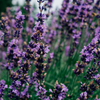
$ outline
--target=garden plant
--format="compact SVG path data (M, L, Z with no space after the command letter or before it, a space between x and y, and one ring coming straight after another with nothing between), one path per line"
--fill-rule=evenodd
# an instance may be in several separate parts
M25 4L23 8L19 7L13 12L11 8L7 6L6 13L1 13L0 28L0 100L100 100L100 41L100 0L64 0L60 9L55 11L51 11L54 0L37 0L38 6L38 11L36 15L34 9L31 5L31 0L25 0Z

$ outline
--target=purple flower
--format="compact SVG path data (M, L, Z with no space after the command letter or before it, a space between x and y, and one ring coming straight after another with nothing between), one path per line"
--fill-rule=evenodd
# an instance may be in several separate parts
M54 53L50 53L50 58L52 59L54 57Z
M7 87L7 85L5 85L5 81L3 80L1 80L0 83L0 99L3 100L3 98L2 98L4 94L3 91L4 93L4 91Z
M24 14L23 16L21 11L20 10L17 14L16 18L17 20L21 20L25 19Z
M94 76L95 81L99 86L100 84L100 75L98 74Z
M80 98L77 98L77 100L87 100L87 92L84 92L80 94Z
M63 84L60 85L58 84L57 83L53 92L50 90L51 91L53 95L52 94L51 100L55 100L53 99L59 100L63 100L65 97L67 91L68 93L68 88Z

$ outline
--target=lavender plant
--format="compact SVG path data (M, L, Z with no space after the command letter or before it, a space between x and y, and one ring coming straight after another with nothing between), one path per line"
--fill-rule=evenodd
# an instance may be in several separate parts
M51 12L52 5L54 0L37 0L39 12L38 11L35 18L31 14L35 14L30 2L32 0L26 0L25 4L23 8L24 13L19 6L13 14L11 8L7 8L6 13L1 13L0 28L0 81L0 100L59 100L99 100L100 96L99 90L100 80L100 16L99 12L100 8L99 6L100 2L99 0L93 1L95 0L63 0L62 7L57 11Z

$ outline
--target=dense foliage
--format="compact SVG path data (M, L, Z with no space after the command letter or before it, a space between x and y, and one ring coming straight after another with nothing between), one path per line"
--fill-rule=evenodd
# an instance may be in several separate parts
M100 81L100 10L100 0L96 0L96 2L93 0L73 0L71 3L71 0L63 0L62 7L59 11L51 12L53 0L37 0L39 7L39 13L37 13L35 18L32 16L36 13L30 4L30 0L26 0L25 6L22 8L18 7L13 15L12 11L11 13L11 8L7 8L6 13L1 13L0 30L0 70L0 100L100 100L100 87L99 89Z

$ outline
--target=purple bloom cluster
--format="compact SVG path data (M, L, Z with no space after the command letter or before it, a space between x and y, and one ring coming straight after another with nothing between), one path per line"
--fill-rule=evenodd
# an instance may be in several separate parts
M98 74L94 76L95 81L99 86L100 84L100 75Z
M67 29L67 33L66 35L67 37L65 38L70 39L71 36L73 39L73 47L70 49L69 56L73 56L73 55L76 50L79 43L79 41L82 36L84 28L88 28L87 29L85 33L86 34L88 33L88 29L91 29L89 28L88 27L88 23L91 23L93 20L93 13L95 17L95 15L93 11L95 9L92 6L92 4L95 2L93 1L90 3L89 1L85 2L81 0L77 1L79 0L73 0L72 4L71 2L70 4L70 0L64 0L63 3L62 7L59 12L59 13L61 20L61 24L64 29ZM67 16L69 17L66 17Z
M99 61L98 60L99 59L99 41L100 41L100 36L98 31L98 35L95 36L92 40L90 44L88 44L88 46L84 46L84 48L82 49L82 51L81 51L81 60L83 62L79 63L79 62L76 64L76 69L74 71L76 75L79 75L82 71L79 71L79 70L84 70L84 69L88 63L89 64L90 62L93 61L95 65L99 66ZM78 69L79 69L79 70Z
M25 11L26 11L25 20L28 21L31 11L31 7L30 2L32 0L26 0L26 3L24 7Z
M81 91L83 91L82 93L80 94L80 98L78 98L78 100L88 100L89 97L91 97L92 94L94 93L94 91L96 91L98 89L98 85L94 84L93 81L90 82L88 86L86 83L83 84L81 81L81 86L80 89ZM85 92L84 91L85 91ZM83 93L84 92L84 93Z
M46 96L46 92L48 92L42 87L40 85L38 91L36 95L39 96L39 99L44 100L50 100L49 97Z
M2 12L1 17L0 25L1 29L0 40L0 46L1 44L2 48L6 48L7 47L9 43L9 39L11 38L10 34L11 35L10 31L11 33L11 28L10 27L11 25L9 16L7 16L3 13Z
M58 82L55 87L54 91L50 90L52 92L51 99L52 100L63 100L65 97L67 91L68 91L67 87L63 84L59 85Z
M87 92L83 92L80 94L80 98L77 98L77 100L87 100Z
M100 76L99 72L100 68L100 14L100 0L96 0L94 3L94 0L63 0L62 6L58 13L50 11L52 7L53 0L37 0L39 7L39 13L36 14L36 18L32 17L32 12L34 12L34 8L31 8L30 0L26 0L24 7L23 13L19 6L12 17L11 13L11 9L7 8L6 14L2 13L1 15L0 26L0 55L3 57L0 57L0 67L2 70L6 70L4 74L7 73L7 78L5 81L3 80L0 81L0 100L3 100L3 97L12 100L31 100L35 99L46 100L63 100L69 98L73 98L79 100L87 100L99 89L100 81ZM65 83L65 85L61 83L61 84L56 83L53 89L53 85L56 80ZM78 95L74 94L78 88L82 93ZM78 80L78 76L82 78L81 73L82 73L84 80ZM76 83L81 83L80 89L78 85L75 87ZM51 75L48 73L50 68ZM51 15L51 19L47 18ZM95 100L99 100L97 96ZM73 68L75 64L76 68ZM69 90L67 87L65 86L69 86ZM67 77L64 79L65 75ZM68 95L65 94L68 92ZM2 74L4 72L0 72ZM68 80L66 83L66 79ZM71 81L69 80L73 80L73 82ZM7 83L7 85L4 84ZM6 90L7 87L7 92ZM69 82L70 81L70 85Z
M0 82L0 100L3 100L3 98L2 98L4 94L5 93L3 93L6 88L8 88L6 84L5 86L5 82L6 81L2 80Z
M25 19L24 14L23 16L21 11L19 11L18 13L17 11L15 23L15 27L14 27L16 31L15 32L14 36L17 37L19 37L21 32L23 28L23 20Z

